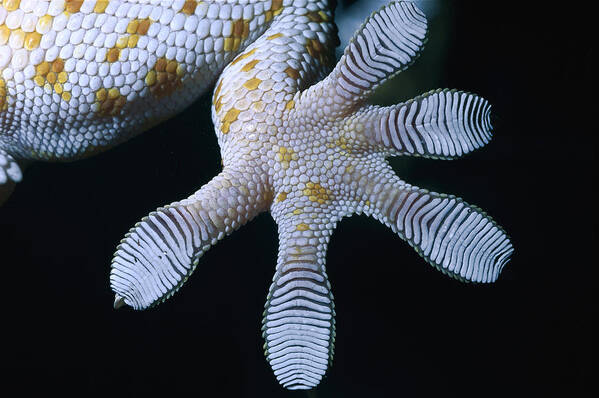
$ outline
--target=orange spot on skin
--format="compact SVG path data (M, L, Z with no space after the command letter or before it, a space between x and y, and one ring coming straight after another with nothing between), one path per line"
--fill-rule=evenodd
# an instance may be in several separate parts
M235 64L241 61L242 60L247 58L254 54L257 50L257 48L255 48L253 49L240 55L231 62L231 64Z
M65 3L65 10L70 13L75 13L79 12L81 7L83 3L83 0L66 0Z
M251 79L247 81L242 86L249 90L255 90L262 82L262 80L254 77L254 78Z
M116 88L112 88L108 90L104 88L100 88L96 93L96 102L99 106L98 113L101 116L113 116L118 114L122 109L126 103L126 98L120 94L120 90Z
M52 64L52 72L58 73L63 71L64 67L64 62L61 58L57 58Z
M310 228L307 224L303 223L301 223L297 225L296 229L299 231L306 231L310 229Z
M0 77L0 111L5 111L8 107L8 100L5 81Z
M224 122L222 125L221 130L223 134L228 134L228 133L230 129L230 123L228 122Z
M18 9L20 5L20 0L4 0L2 4L7 11L14 11Z
M282 192L277 196L276 201L276 202L280 202L284 201L287 197L288 193L286 192Z
M139 36L137 35L133 35L128 38L127 45L130 48L135 48L139 39Z
M10 29L3 24L4 25L0 25L0 45L3 45L7 43L11 34Z
M268 37L267 36L267 40L272 40L283 36L283 34L281 33L277 33L272 35Z
M247 72L253 69L260 61L261 60L252 60L242 67L241 71Z
M282 6L283 0L272 0L271 7L271 11L275 12L281 10L282 10ZM277 15L276 13L275 15Z
M157 60L154 69L158 72L163 72L165 71L167 62L166 58L162 57Z
M186 0L181 10L184 14L189 15L194 14L195 10L197 6L197 1L193 0Z
M182 86L182 79L185 74L185 69L174 60L168 60L164 57L160 57L156 62L153 69L148 72L145 79L146 83L150 88L151 93L155 96L159 98L166 96L172 95L178 88Z
M96 4L94 8L94 13L99 13L97 14L104 13L108 5L109 1L109 0L97 0Z
M36 66L36 72L38 75L42 75L45 76L50 70L50 65L47 61L43 61L43 62Z
M24 43L24 47L28 50L30 51L35 49L39 46L41 38L41 34L40 34L36 32L31 32L26 34Z
M237 118L240 112L239 110L235 108L231 108L226 114L223 119L223 122L227 122L231 123L237 120Z
M137 29L137 34L142 35L146 35L152 23L153 22L149 19L145 19L140 21L138 26Z
M224 39L224 43L223 47L224 51L232 51L233 49L234 40L232 37L228 37Z
M120 53L120 49L116 48L111 48L111 49L107 51L106 58L107 61L111 63L115 62L119 59Z
M55 73L54 72L50 72L46 75L46 79L48 83L53 84L55 83L57 78Z
M244 29L244 26L243 19L239 19L235 21L233 25L233 32L232 32L234 37L242 37Z
M285 70L285 72L290 78L295 79L299 79L300 75L298 71L295 69L291 67L287 67Z

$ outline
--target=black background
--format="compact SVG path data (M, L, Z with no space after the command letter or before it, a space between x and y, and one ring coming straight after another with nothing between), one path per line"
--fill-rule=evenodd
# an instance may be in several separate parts
M70 164L33 164L0 212L0 273L2 289L0 359L2 378L23 391L35 389L111 394L118 392L134 396L164 393L192 396L334 397L361 396L403 397L456 396L591 396L592 361L598 354L591 345L591 322L597 319L594 271L596 262L594 175L590 172L594 165L596 124L590 122L597 104L592 95L596 52L587 10L562 3L443 1L437 17L431 20L430 40L424 55L406 72L382 90L398 101L437 87L459 88L481 94L493 104L495 137L487 147L460 160L448 162L413 159L394 159L394 169L408 182L437 191L456 194L486 210L510 233L516 252L497 283L489 286L462 285L434 270L392 232L371 219L359 215L342 221L331 240L327 266L336 301L337 338L334 365L314 392L288 392L279 387L262 353L261 316L268 286L273 275L277 249L276 226L268 214L264 214L210 250L184 288L173 298L152 311L113 310L108 278L113 249L132 224L155 208L190 195L220 170L219 152L209 119L209 97L203 97L182 114L135 139L94 158ZM389 96L381 95L378 102L391 102Z

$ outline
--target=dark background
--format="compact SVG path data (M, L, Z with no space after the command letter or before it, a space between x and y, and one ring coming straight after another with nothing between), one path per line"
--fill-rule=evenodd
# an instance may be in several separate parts
M591 322L597 318L594 271L596 260L595 198L592 194L596 125L590 121L597 104L593 96L596 49L587 10L560 3L442 1L437 14L430 22L430 38L424 55L411 68L388 85L376 99L380 104L399 101L438 87L458 88L481 94L493 104L495 137L487 147L460 160L448 162L404 158L392 160L395 170L408 182L437 191L459 195L489 212L511 234L516 252L496 284L485 286L461 284L437 272L387 228L361 215L341 221L331 241L327 266L336 301L337 340L333 367L315 392L286 392L278 385L263 355L260 325L266 293L274 271L277 247L275 223L266 213L211 249L202 259L196 272L176 296L157 308L143 312L112 309L113 296L107 279L114 247L135 222L155 208L190 195L220 170L219 152L209 119L209 97L202 98L184 113L129 142L91 159L69 164L33 164L0 212L0 269L2 285L0 360L2 378L24 391L35 389L111 394L122 392L133 396L165 393L189 396L337 397L356 396L408 397L453 396L591 396L591 379L596 380L596 351L591 346Z

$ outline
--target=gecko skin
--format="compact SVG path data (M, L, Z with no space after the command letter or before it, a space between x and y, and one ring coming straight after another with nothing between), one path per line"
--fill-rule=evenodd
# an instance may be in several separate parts
M125 141L183 110L212 86L225 66L266 31L283 11L282 0L262 1L110 0L0 0L0 204L6 199L17 181L22 180L22 166L33 160L70 161L90 156ZM314 4L305 4L312 10Z
M70 159L85 156L126 139L182 109L218 78L213 96L212 115L223 163L223 171L188 198L156 210L136 224L125 236L114 255L110 278L116 307L151 308L173 295L191 275L204 251L263 211L270 211L278 226L279 252L275 274L266 301L263 322L265 355L281 385L292 390L318 386L333 357L335 333L334 299L324 266L328 240L340 218L359 213L371 215L395 231L435 268L458 280L485 283L495 281L514 249L504 230L482 211L456 197L411 186L397 177L385 158L402 155L452 160L483 146L491 140L490 105L474 94L451 90L435 90L398 105L386 107L366 105L366 100L381 84L413 63L426 41L427 19L411 2L393 2L372 15L357 32L335 67L332 50L338 41L328 0L206 1L55 1L36 14L41 1L4 0L0 18L0 68L4 68L0 88L0 163L7 180L20 180L19 162L28 159ZM20 43L8 15L26 7L40 20L50 14L54 33L40 32L40 56ZM10 29L10 37L4 41L3 23ZM60 36L72 25L70 39ZM19 59L26 49L29 61ZM21 32L29 27L21 18ZM7 44L13 57L6 60Z

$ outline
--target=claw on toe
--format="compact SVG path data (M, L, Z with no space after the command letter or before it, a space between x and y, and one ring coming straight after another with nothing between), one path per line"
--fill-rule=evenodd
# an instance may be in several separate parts
M124 298L117 295L115 295L114 305L113 303L113 305L114 309L118 309L122 307L126 304Z

